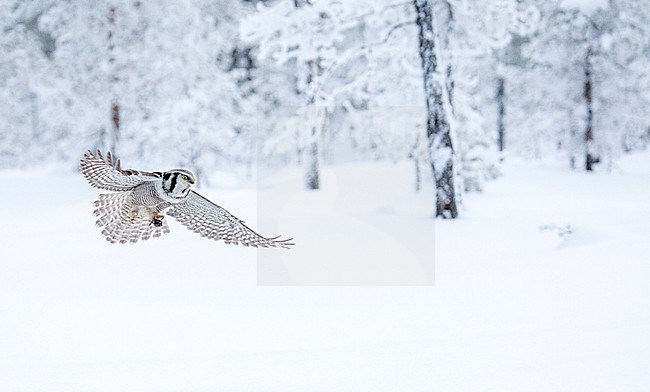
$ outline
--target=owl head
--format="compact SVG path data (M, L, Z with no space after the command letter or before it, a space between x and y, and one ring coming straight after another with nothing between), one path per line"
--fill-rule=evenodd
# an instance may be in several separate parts
M170 196L174 198L184 198L189 194L191 186L196 183L196 179L193 173L185 169L174 169L169 171L162 173L162 181L163 179L162 187L165 192Z

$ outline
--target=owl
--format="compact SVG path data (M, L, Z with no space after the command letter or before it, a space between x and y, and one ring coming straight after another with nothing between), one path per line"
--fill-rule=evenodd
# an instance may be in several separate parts
M190 230L206 238L223 241L227 244L238 244L255 247L275 247L288 248L293 245L291 239L269 238L262 236L251 229L241 220L191 189L196 182L196 178L190 170L176 169L164 172L150 172L121 168L120 160L115 160L109 151L105 158L98 149L96 153L89 151L81 158L80 169L82 174L93 187L115 192L100 194L94 205L94 214L97 218L96 225L102 229L101 233L110 243L134 243L154 237L159 237L170 232L167 216L174 218Z

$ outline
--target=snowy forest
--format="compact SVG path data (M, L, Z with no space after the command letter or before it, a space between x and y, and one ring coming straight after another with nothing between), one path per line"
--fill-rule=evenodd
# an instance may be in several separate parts
M74 169L81 153L90 147L112 151L126 162L188 167L207 178L214 169L228 171L244 181L255 177L256 167L303 167L305 188L320 189L319 173L322 167L351 160L411 160L417 181L435 181L436 216L456 217L463 193L481 191L485 182L499 176L501 163L507 155L535 159L562 157L568 171L610 170L621 155L646 148L650 141L650 8L636 0L505 0L478 2L465 0L364 1L316 0L270 1L216 0L174 1L109 0L93 1L10 0L0 3L0 92L3 104L0 110L0 168L28 168L58 162Z

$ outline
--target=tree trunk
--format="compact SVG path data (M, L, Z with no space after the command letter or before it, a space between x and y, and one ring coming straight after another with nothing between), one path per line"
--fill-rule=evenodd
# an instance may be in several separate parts
M593 152L593 142L594 138L593 133L593 106L592 83L592 75L591 58L592 52L591 47L589 47L585 56L584 91L584 95L586 107L586 120L584 137L585 149L585 167L586 171L593 171L593 165L599 161Z
M31 116L32 136L32 140L36 142L40 136L40 127L39 110L38 99L37 94L30 90L29 97L31 109Z
M497 91L496 95L497 105L497 118L498 140L498 151L502 154L505 148L505 126L504 122L505 116L505 78L501 76L497 78ZM502 155L500 159L503 159Z
M318 132L315 125L312 129L312 135L311 135L314 139L310 144L307 152L306 185L307 189L314 190L320 189L319 163L320 159L320 155L318 137Z
M320 141L320 128L323 124L317 124L315 119L306 119L311 125L310 141L306 153L306 160L305 185L307 189L312 190L320 189ZM318 116L316 105L316 92L318 85L318 79L322 72L320 64L320 58L317 57L306 62L307 72L308 72L307 79L306 97L307 105L316 108L312 111L306 110L307 115ZM310 0L294 0L294 7L299 8L307 5L311 5Z
M419 193L421 186L421 181L420 164L419 160L417 157L413 157L414 166L415 172L415 191Z
M316 92L318 85L318 79L322 72L322 69L318 60L311 60L307 62L308 73L306 96L307 94L307 105L313 107L312 111L307 110L307 114L315 118L306 119L311 126L311 131L307 154L306 165L307 163L306 174L306 185L307 189L314 190L320 189L320 157L321 129L325 124L318 118L320 117L316 103Z
M115 19L116 7L110 6L108 13L108 61L111 68L111 74L109 82L110 86L109 90L112 94L110 106L110 128L109 135L104 135L102 142L106 150L112 150L113 155L116 155L120 136L120 106L118 97L116 91L116 85L119 79L116 70L114 52L115 45L114 41Z
M573 108L569 108L567 112L568 122L567 120L568 133L566 145L567 145L567 150L569 157L569 165L572 170L576 169L576 156L577 148L579 143L578 138L579 131L578 131L576 122L574 116Z
M111 126L112 146L114 151L117 149L117 145L119 140L120 124L120 106L116 97L111 104Z
M415 192L419 192L421 188L421 176L420 157L421 157L419 145L420 143L420 139L421 138L417 137L410 154L409 153L409 157L413 160L415 172Z
M414 0L414 5L416 12L416 22L419 32L419 50L422 68L427 111L427 131L428 149L431 160L431 165L435 180L436 192L436 217L449 218L456 218L458 214L456 203L454 180L454 152L452 142L450 125L446 115L444 89L441 77L437 71L437 60L435 42L435 31L432 14L432 0Z

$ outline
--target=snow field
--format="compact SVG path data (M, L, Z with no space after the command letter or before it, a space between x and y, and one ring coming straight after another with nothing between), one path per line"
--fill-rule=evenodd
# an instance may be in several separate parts
M502 178L488 185L483 195L465 195L461 220L435 222L435 286L359 287L258 286L258 265L282 250L262 250L228 246L202 239L172 222L172 235L135 246L112 246L103 240L94 226L90 205L96 194L79 175L47 173L3 173L0 179L13 190L2 194L0 236L2 243L0 269L0 390L15 391L216 391L577 391L641 391L650 385L646 364L650 363L650 276L648 232L650 155L627 156L612 173L583 174L552 165L507 160ZM327 170L324 184L336 179L340 190L325 189L319 194L295 194L296 212L276 222L283 234L294 235L300 254L332 252L341 243L314 240L313 235L328 235L332 225L319 226L311 219L298 219L329 200L345 218L363 217L354 229L360 237L374 219L413 220L413 228L420 229L421 210L429 220L432 212L426 196L410 195L407 187L395 187L380 197L368 192L380 179L403 185L412 174L410 165L379 164L340 165ZM257 190L217 188L202 192L255 227ZM361 187L348 187L360 170L373 180ZM552 230L539 230L543 226L571 226L572 233L562 238ZM358 195L346 196L345 188L369 195L365 204ZM260 224L268 216L260 202ZM299 281L313 273L298 270ZM326 209L312 215L327 220ZM372 235L386 230L381 224Z

